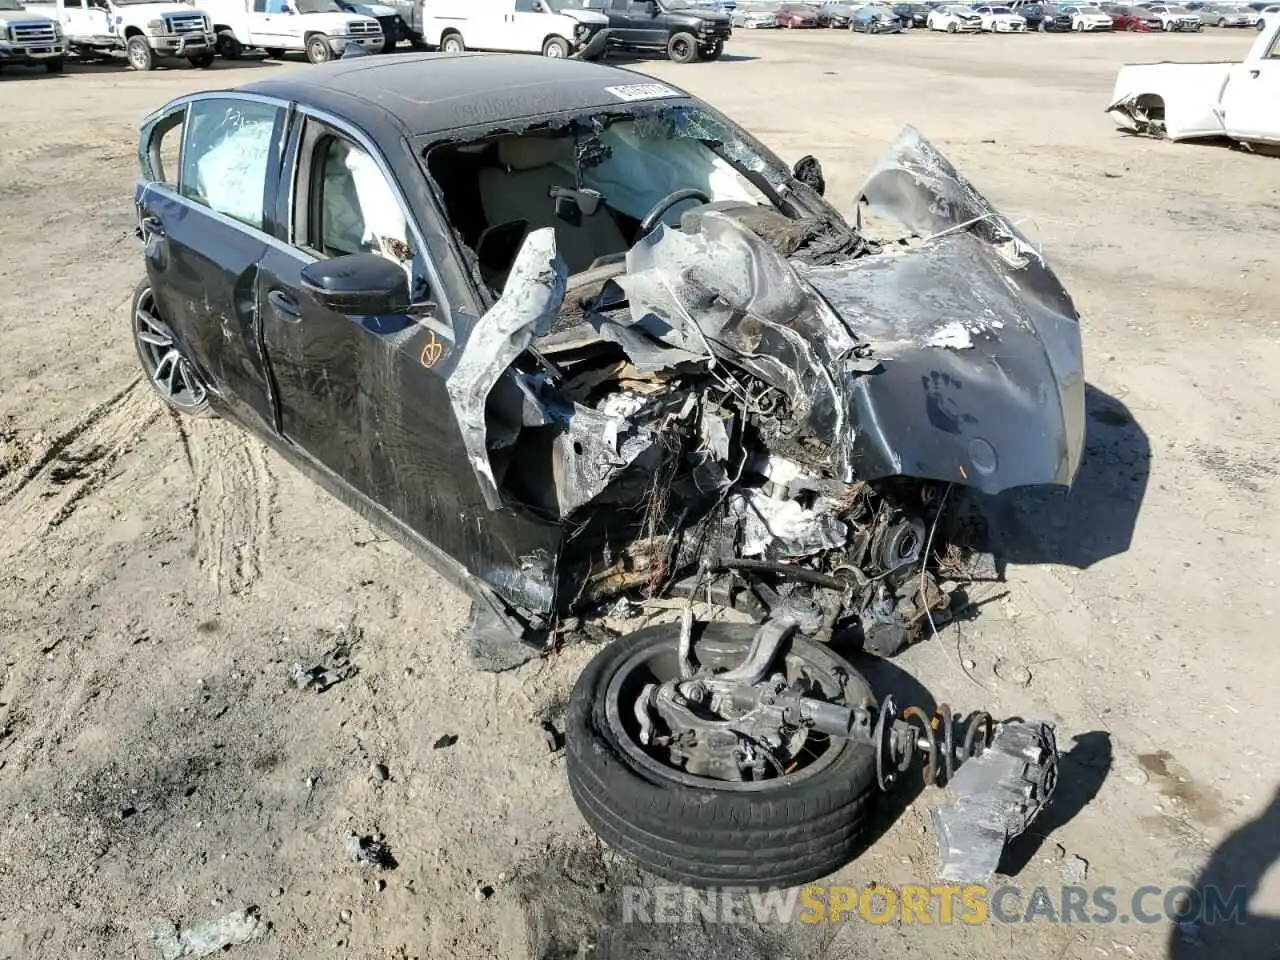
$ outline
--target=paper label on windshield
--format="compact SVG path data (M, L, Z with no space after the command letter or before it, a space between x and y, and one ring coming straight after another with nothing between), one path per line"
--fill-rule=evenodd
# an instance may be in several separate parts
M635 101L655 98L680 96L679 92L674 89L659 83L639 83L605 87L606 91L623 101Z

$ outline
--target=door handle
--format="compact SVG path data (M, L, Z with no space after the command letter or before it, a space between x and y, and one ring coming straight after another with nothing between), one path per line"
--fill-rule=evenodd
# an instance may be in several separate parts
M159 219L153 216L147 216L140 220L139 227L144 239L149 236L163 239L166 235L163 224Z
M300 321L302 316L300 308L294 299L282 291L278 290L271 290L268 295L268 302L277 318L284 322L291 323L296 323Z
M1257 79L1260 75L1260 69L1253 69L1249 71L1251 78Z

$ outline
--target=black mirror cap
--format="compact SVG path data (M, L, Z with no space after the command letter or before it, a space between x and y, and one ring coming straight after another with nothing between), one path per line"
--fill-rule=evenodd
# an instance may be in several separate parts
M301 271L302 286L305 292L327 309L349 316L372 316L403 313L409 309L411 300L407 272L403 266L377 254L360 253L314 262Z
M825 180L821 164L813 155L807 155L796 162L792 172L795 179L809 186L820 195L825 195Z

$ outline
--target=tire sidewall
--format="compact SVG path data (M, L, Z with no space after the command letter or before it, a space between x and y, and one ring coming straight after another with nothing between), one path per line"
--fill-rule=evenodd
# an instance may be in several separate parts
M328 62L332 59L332 52L327 35L321 34L315 34L307 40L306 54L309 61L314 64L320 64Z
M825 790L832 779L852 778L855 782L869 771L874 784L874 751L867 745L848 743L835 747L839 752L826 768L800 780L780 782L760 790L719 790L707 779L706 786L692 787L639 765L619 740L606 715L606 691L622 665L643 648L671 644L672 625L644 629L608 644L588 665L575 684L569 708L566 734L570 742L570 766L576 766L572 757L592 753L611 766L614 777L625 781L632 797L643 798L678 791L686 793L702 805L717 804L740 807L742 816L750 820L750 810L769 800L781 798L798 799L809 793ZM702 634L695 642L695 654L700 643L737 643L745 656L757 627L752 625L712 623L705 626ZM869 684L849 666L851 693L859 700L875 702Z
M697 55L697 44L696 39L693 35L686 32L679 32L670 36L667 47L668 57L672 62L684 64L694 61Z
M449 54L459 54L465 52L465 44L459 34L451 34L442 40L440 48L442 52Z
M154 58L152 50L144 37L138 36L133 36L126 42L126 50L130 66L134 69L140 71L147 71L154 68Z
M159 315L159 305L156 300L152 284L149 278L144 278L135 287L130 302L130 336L134 344L142 374L155 394L169 407L175 411L190 417L201 418L212 417L212 411L206 386L204 399L200 403L192 405L180 405L163 393L153 380L147 358L137 335L136 313L139 301L145 293L150 292L154 311ZM163 317L158 318L167 324Z
M542 51L543 57L566 59L570 54L571 50L569 42L561 37L556 36L548 38L544 43ZM560 51L558 56L551 53L553 49Z

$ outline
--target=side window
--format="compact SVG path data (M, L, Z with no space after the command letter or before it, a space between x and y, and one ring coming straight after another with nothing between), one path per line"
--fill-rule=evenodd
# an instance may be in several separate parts
M269 170L276 161L276 148L279 139L278 128L283 111L274 105L228 98L212 98L194 102L191 106L183 142L179 188L181 194L216 211L256 228L262 229L266 184Z
M305 175L300 177L294 243L322 257L335 257L359 253L375 253L403 266L408 273L414 302L426 300L429 293L423 251L418 250L403 206L372 155L353 141L313 124L312 129L321 131L319 136L307 136L303 142L312 144L309 163L304 163Z
M535 6L536 0L515 0L515 4L514 8L515 12L539 12L541 6Z
M267 13L267 0L253 0L252 10L256 13Z
M186 111L185 106L153 119L140 133L140 164L143 178L177 188L180 168L181 147Z

